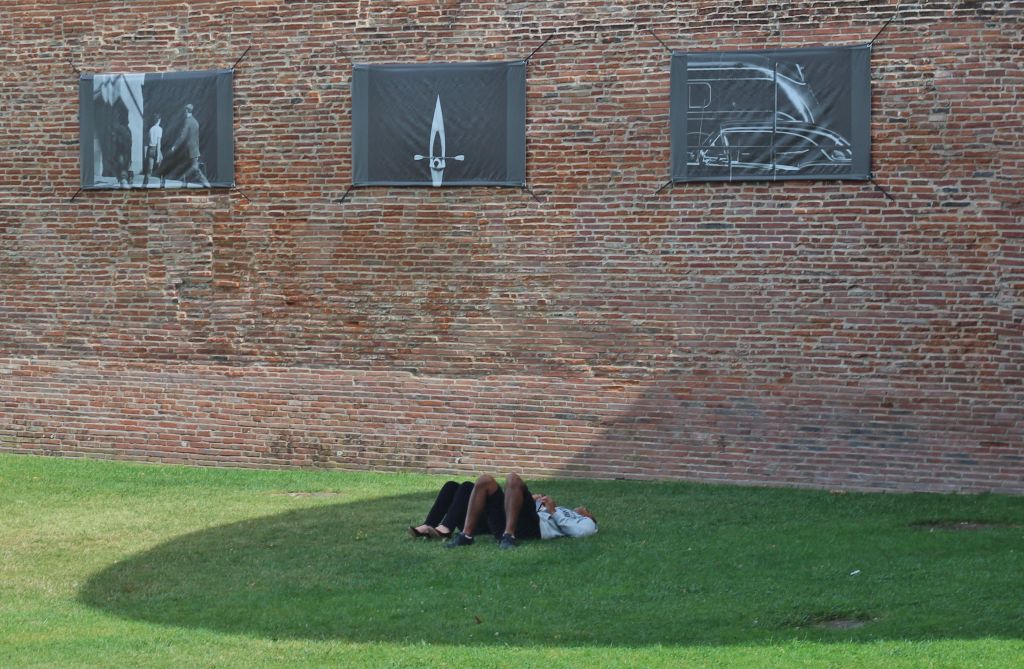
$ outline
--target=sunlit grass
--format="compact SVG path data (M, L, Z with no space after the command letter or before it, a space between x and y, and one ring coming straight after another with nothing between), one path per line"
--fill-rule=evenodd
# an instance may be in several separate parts
M206 469L0 455L0 666L283 666L426 667L442 666L603 667L1013 667L1024 659L1024 499L998 496L869 495L641 482L554 481L534 484L568 502L585 503L597 513L602 531L589 539L526 543L515 551L500 551L490 542L455 551L405 536L404 527L420 519L442 479L417 475ZM958 521L974 521L981 526L956 532ZM319 492L327 495L293 496L287 492Z

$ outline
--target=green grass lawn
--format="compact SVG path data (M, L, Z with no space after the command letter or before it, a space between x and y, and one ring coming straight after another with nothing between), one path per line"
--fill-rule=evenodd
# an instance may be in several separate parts
M0 667L212 667L328 666L351 667L872 667L1024 667L1024 497L850 494L669 483L561 480L532 484L563 502L587 504L600 519L600 533L587 539L524 543L515 551L501 551L488 539L458 551L406 536L405 526L420 522L443 478L416 475L192 468L0 455Z

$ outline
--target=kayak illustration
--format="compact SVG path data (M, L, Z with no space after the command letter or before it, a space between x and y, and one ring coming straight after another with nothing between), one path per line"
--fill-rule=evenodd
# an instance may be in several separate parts
M413 158L417 161L428 159L428 165L431 173L432 185L438 187L442 185L443 176L447 160L464 161L465 155L446 156L446 141L443 114L439 95L436 100L430 134L428 155L415 154Z

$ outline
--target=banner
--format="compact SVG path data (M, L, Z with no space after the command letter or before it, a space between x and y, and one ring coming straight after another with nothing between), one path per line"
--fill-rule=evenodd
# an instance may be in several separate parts
M83 74L79 81L81 185L82 189L127 188L196 188L229 187L234 186L232 70L147 74Z
M673 53L671 75L672 178L674 182L709 181L808 179L870 179L870 45L847 47L829 47L743 52Z
M352 88L353 117L352 126L353 185L422 186L464 186L468 185L525 186L525 120L526 114L525 61L439 64L382 65L356 64L353 69Z

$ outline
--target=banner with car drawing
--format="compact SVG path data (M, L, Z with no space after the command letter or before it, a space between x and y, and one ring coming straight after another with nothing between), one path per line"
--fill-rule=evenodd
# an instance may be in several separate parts
M673 52L671 77L672 181L709 181L808 179L848 179L865 180L870 178L870 45L847 47L823 47L743 52Z
M352 73L352 148L354 185L427 186L475 185L524 186L525 180L525 61L500 62L393 64L355 64Z

